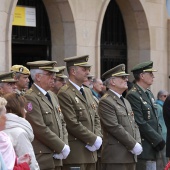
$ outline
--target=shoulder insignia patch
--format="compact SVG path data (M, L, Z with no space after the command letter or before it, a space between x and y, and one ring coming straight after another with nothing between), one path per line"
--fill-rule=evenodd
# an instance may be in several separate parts
M26 108L27 111L30 112L32 111L33 107L31 102L28 102Z

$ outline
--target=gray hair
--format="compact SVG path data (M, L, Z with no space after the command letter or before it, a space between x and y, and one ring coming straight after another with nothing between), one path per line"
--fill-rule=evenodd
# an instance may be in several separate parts
M165 90L160 90L157 95L157 99L160 99L161 96L169 93Z
M108 88L110 87L110 82L112 78L113 80L113 77L111 77L107 79L104 81L105 86Z
M37 81L36 80L35 78L37 74L43 73L43 70L39 69L31 69L30 72L31 77L33 81Z

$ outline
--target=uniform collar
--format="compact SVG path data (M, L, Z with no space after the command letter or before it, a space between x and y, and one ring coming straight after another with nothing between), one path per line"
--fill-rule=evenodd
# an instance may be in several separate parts
M34 83L35 86L45 95L46 95L47 91L46 91L36 84Z
M122 95L118 94L118 93L111 89L109 90L111 91L117 96L118 96L119 99Z
M82 85L81 87L76 84L69 79L69 81L79 92L81 88L85 89L84 88Z

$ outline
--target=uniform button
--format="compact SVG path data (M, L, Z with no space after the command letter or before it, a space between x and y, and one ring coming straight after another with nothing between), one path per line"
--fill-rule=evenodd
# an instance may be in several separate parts
M144 139L141 140L144 141Z
M119 144L119 141L118 142Z
M89 145L89 143L86 144Z
M152 143L151 143L152 145L154 144Z
M77 138L74 139L77 140Z
M42 151L39 152L42 153Z

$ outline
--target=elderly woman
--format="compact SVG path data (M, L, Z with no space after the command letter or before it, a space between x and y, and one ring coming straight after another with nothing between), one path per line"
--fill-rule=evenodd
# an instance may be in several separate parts
M25 109L27 102L25 97L15 93L9 93L3 96L7 101L7 103L6 107L7 111L6 117L7 119L5 128L4 132L6 132L9 136L11 140L15 151L18 157L24 154L29 153L31 157L31 161L30 168L32 170L39 170L39 166L36 160L35 156L31 142L33 141L34 137L32 128L30 124L25 118L27 113Z
M17 159L16 155L11 142L10 139L7 134L2 131L3 129L4 131L6 120L6 110L5 106L7 102L5 99L0 97L0 151L1 153L6 167L4 167L4 169L11 170L28 170L30 169L29 166L31 160L29 154L26 154L22 156Z

